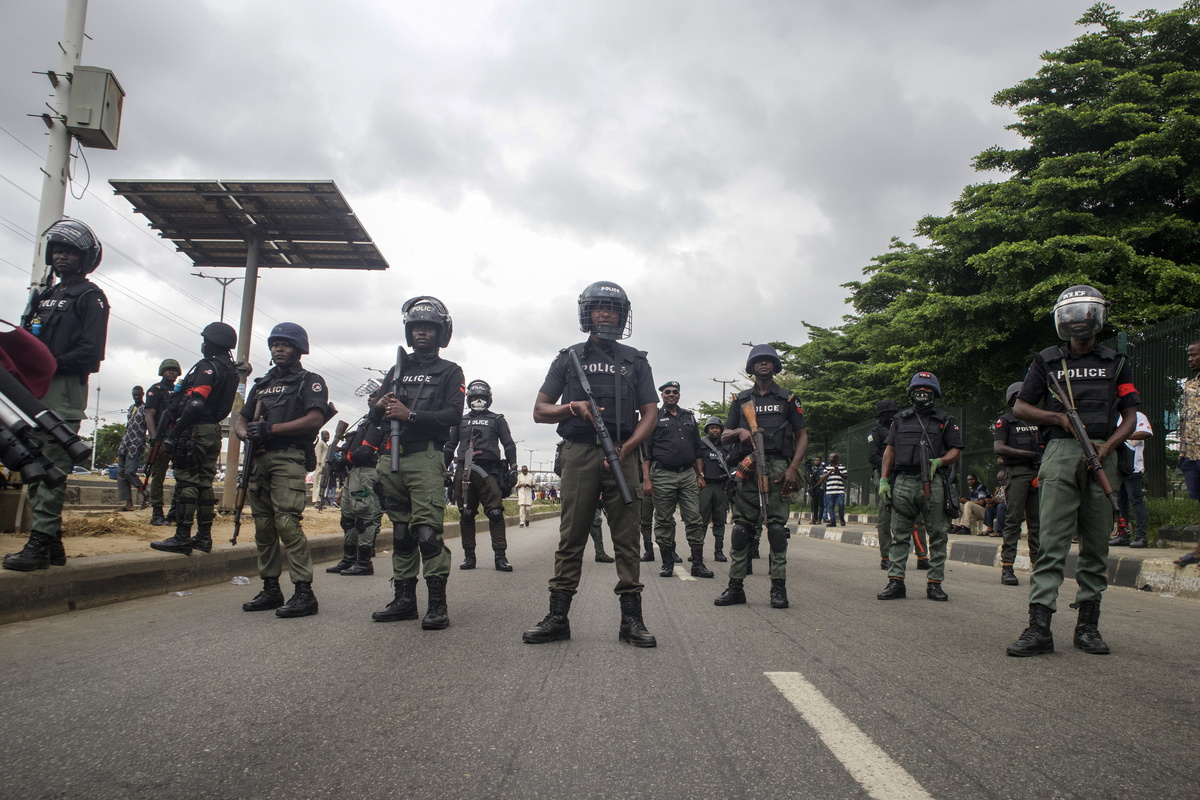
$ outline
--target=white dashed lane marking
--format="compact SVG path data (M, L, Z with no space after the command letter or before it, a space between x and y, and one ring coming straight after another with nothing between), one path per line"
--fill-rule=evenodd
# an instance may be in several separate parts
M933 800L932 796L908 773L856 726L818 690L798 672L768 672L764 673L818 734L822 741L870 796L879 800Z

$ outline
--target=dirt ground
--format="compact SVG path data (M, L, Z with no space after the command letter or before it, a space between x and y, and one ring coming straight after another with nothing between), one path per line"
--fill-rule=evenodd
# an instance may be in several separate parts
M150 509L129 512L111 511L64 511L64 544L68 558L147 551L149 541L165 538L173 534L173 527L156 527L150 525ZM302 523L306 534L320 534L341 532L337 508L316 512L309 508L304 514ZM213 527L213 539L226 544L232 535L233 515L219 515ZM0 534L0 553L19 552L26 540L26 535ZM243 517L240 541L253 542L253 522L247 510Z

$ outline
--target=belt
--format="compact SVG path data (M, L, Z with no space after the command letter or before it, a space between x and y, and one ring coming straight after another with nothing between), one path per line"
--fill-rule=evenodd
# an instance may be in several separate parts
M675 467L667 466L660 462L652 462L654 467L661 470L678 473L691 469L693 469L693 465L687 465L679 467Z
M898 474L911 475L919 475L922 469L918 466L916 467L895 467L894 472Z

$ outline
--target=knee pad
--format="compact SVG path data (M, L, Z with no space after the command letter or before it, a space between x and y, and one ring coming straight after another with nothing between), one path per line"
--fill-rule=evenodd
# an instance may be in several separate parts
M286 546L299 539L301 535L299 522L296 516L288 513L276 513L274 517L275 527L281 541Z
M422 558L427 560L437 557L441 552L443 547L439 535L431 526L425 525L421 525L416 527L417 544L420 550Z
M408 524L397 524L393 526L393 546L396 553L406 556L411 555L416 549L417 543L415 538L411 535Z
M353 518L344 515L339 518L340 526L344 533L349 533L357 527Z
M474 506L469 506L460 513L460 521L469 522L473 522L478 510Z
M490 522L503 522L505 517L503 508L494 508L486 511L486 514Z
M742 525L738 524L733 527L731 538L731 550L741 550L747 548L751 540L751 531Z
M211 496L206 498L202 493L201 499L197 505L196 513L197 521L211 523L215 518L215 502Z
M784 526L768 526L767 531L767 538L772 552L785 552L787 545L787 541L790 535L788 528Z

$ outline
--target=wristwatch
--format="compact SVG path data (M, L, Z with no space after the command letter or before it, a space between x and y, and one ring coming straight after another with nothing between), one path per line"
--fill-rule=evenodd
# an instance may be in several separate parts
M408 421L411 423L415 423L417 421L416 412L414 411L410 411L410 417Z

